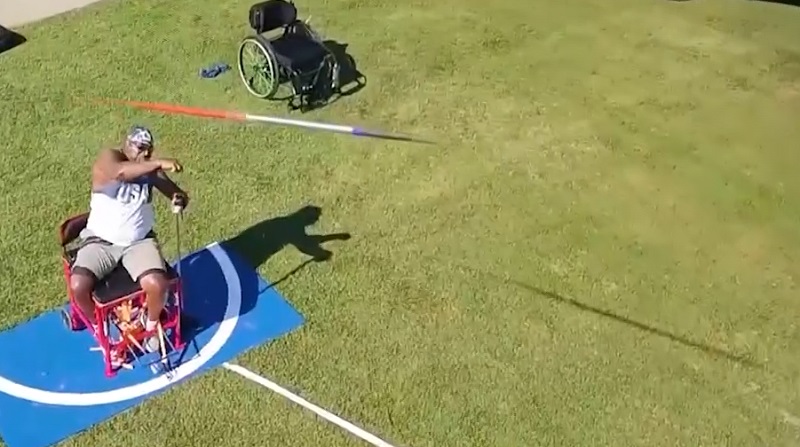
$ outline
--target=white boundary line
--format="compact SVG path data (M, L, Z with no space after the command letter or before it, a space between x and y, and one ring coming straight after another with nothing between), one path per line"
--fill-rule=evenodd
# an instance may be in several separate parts
M225 362L222 365L224 368L277 393L291 401L311 411L322 418L334 424L367 442L377 447L395 447L387 442L357 426L314 404L309 402L265 378L241 366Z
M71 393L39 389L20 384L0 376L0 392L22 399L41 404L84 407L121 402L149 395L188 377L201 368L222 349L236 328L242 300L239 276L230 258L217 241L204 248L214 257L220 268L228 288L228 299L224 317L217 330L211 338L192 359L177 366L172 372L173 376L162 375L134 385L100 392L82 393ZM184 262L188 257L202 251L202 249L183 258L180 262Z

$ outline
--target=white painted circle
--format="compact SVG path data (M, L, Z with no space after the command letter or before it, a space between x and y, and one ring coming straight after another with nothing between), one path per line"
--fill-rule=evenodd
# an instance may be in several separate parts
M228 288L228 300L224 318L215 334L193 359L181 364L171 371L171 377L163 375L142 383L104 392L84 393L65 393L32 388L9 380L0 376L0 392L22 399L43 404L70 406L91 406L115 403L133 399L150 394L188 376L199 369L220 351L232 334L237 324L241 305L241 285L238 274L228 255L218 244L214 243L206 247L220 266Z

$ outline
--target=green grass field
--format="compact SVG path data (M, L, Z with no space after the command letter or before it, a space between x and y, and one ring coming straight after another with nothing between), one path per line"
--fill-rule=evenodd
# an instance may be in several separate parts
M117 143L131 124L142 123L155 129L162 153L182 160L186 172L175 176L194 198L184 240L193 248L233 237L260 221L289 214L309 203L323 208L323 217L308 233L350 232L353 239L324 244L335 255L327 262L306 264L277 287L308 318L301 330L238 358L236 362L297 391L310 400L400 446L588 446L758 446L800 446L800 307L797 301L800 240L800 8L755 1L513 0L301 0L298 7L322 35L345 43L369 82L362 91L303 118L419 133L434 137L441 144L429 147L282 128L238 124L87 105L79 99L97 96L171 102L285 116L285 106L250 97L234 71L212 81L198 78L198 69L220 59L234 65L238 43L246 36L249 1L112 0L91 8L19 29L29 42L0 57L0 142L0 273L0 324L4 329L64 303L65 295L54 226L88 206L89 165L99 148ZM64 444L68 446L326 446L364 445L358 439L230 372L218 370L185 383ZM255 255L262 275L275 281L309 258L290 244L278 252ZM159 219L168 256L175 255L169 213L163 203ZM282 242L278 230L267 243Z

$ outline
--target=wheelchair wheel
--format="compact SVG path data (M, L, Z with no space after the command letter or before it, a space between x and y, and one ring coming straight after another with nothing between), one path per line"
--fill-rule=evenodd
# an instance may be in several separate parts
M248 91L255 96L263 99L272 97L276 92L280 83L280 75L276 58L269 45L262 36L246 37L240 45L238 56L239 71L241 79Z

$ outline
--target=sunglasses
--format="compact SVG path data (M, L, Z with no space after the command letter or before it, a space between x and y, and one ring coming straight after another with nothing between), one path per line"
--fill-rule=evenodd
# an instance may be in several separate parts
M149 155L153 150L153 146L148 144L137 144L135 143L131 146L135 147L138 153L144 153Z
M152 147L141 148L137 147L136 146L137 151L136 156L138 157L142 157L142 159L147 160L151 159L152 153Z

